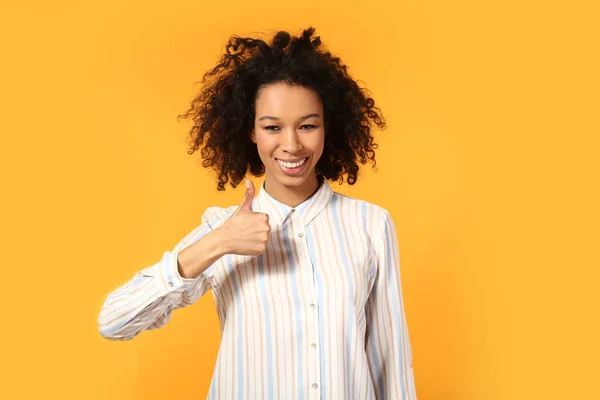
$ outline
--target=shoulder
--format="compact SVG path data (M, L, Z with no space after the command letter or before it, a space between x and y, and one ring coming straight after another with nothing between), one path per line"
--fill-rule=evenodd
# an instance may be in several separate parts
M369 218L374 218L378 220L384 219L391 218L389 211L378 204L361 199L356 198L343 194L334 191L332 195L332 200L331 204L333 205L337 204L357 209L361 209L365 211Z
M347 209L348 213L352 214L363 222L363 226L369 236L378 240L384 240L390 235L391 231L395 232L396 226L390 211L378 204L339 193L334 191L332 196L332 200L329 206Z

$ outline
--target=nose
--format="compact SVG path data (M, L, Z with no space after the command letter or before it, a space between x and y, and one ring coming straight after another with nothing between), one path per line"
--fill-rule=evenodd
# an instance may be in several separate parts
M302 149L302 145L297 131L293 129L289 129L284 132L281 145L283 150L289 153L295 153Z

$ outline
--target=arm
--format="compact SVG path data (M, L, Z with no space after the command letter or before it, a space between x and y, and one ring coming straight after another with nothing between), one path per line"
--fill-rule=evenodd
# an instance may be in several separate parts
M395 227L392 217L387 210L382 209L379 215L380 225L373 241L377 268L376 275L372 290L367 301L366 309L367 329L365 348L377 399L416 400L416 393L412 363L412 353L406 319L404 311L399 269L399 256L397 239Z
M104 303L98 319L98 324L101 335L110 340L130 340L143 331L160 328L169 321L173 310L187 306L195 302L211 288L211 279L207 271L210 266L224 254L219 244L221 243L218 229L212 230L209 220L209 208L202 217L202 223L183 238L172 251L166 251L159 262L136 273L132 279L109 294Z

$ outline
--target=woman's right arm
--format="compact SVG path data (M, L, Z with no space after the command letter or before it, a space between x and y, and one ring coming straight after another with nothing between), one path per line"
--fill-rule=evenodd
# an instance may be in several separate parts
M246 180L247 187L244 199L241 204L229 218L224 217L226 213L218 212L218 207L209 207L202 216L202 223L179 242L172 251L166 251L159 262L140 271L129 281L109 294L101 310L98 320L99 329L102 336L110 340L129 340L143 331L162 327L169 321L173 310L185 307L195 302L211 288L212 275L209 267L225 254L251 255L256 256L265 251L270 233L270 227L267 214L251 211L255 190L251 180Z
M210 227L217 222L209 207L202 217L202 223L183 238L172 251L166 251L159 262L138 272L126 283L116 289L107 296L99 315L98 324L101 335L110 340L130 340L143 331L162 327L169 321L173 310L187 306L195 302L211 288L211 276L205 273L211 265L225 254L221 231Z

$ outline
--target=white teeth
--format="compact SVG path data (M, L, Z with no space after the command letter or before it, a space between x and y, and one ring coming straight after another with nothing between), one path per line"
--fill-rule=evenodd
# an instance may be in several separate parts
M308 159L306 158L302 160L294 163L285 162L280 160L276 160L283 166L289 168L294 168L299 166L303 164Z

